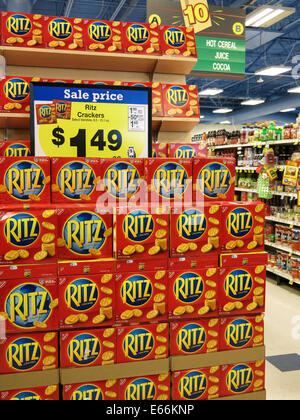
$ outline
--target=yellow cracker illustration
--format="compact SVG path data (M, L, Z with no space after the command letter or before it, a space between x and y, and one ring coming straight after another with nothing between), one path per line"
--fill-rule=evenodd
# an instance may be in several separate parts
M55 239L55 234L53 233L47 233L42 236L42 242L48 244L54 241Z
M105 338L109 338L114 334L115 330L114 328L108 328L104 330L103 337Z
M44 336L43 341L47 343L52 341L55 337L56 339L56 333L52 332L48 332L50 333L46 333Z
M164 270L160 270L156 272L155 275L155 279L158 280L162 279L166 274L166 271Z
M157 333L161 333L166 330L166 329L168 326L168 324L166 323L162 323L158 325L156 329Z
M48 254L47 252L42 250L42 251L37 252L34 256L34 260L37 261L41 261L47 258Z
M56 361L56 357L54 356L46 356L43 360L43 364L44 366L48 366L53 365Z
M152 319L156 318L159 314L159 311L156 309L155 309L151 310L151 311L147 313L147 316L146 314L147 319Z

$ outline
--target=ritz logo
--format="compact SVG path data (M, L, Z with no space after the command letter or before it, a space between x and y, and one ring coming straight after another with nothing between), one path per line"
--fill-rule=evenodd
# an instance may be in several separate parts
M21 248L25 248L35 243L39 237L40 233L40 226L37 218L32 215L28 213L18 213L8 218L4 226L4 232L7 242L12 245Z
M66 164L60 169L57 175L57 183L60 192L65 198L76 201L77 200L81 200L81 195L89 196L93 193L96 187L96 176L94 171L87 163L78 161L74 161Z
M90 255L89 249L95 249L99 251L104 245L106 238L106 234L107 228L102 218L94 212L82 211L71 216L66 222L63 228L62 235L68 249L76 255Z
M25 101L28 98L29 94L29 83L24 80L20 78L13 78L8 80L7 80L4 85L4 93L7 98L12 101L19 102Z
M184 399L191 400L195 400L200 399L205 392L207 388L207 377L203 372L199 371L191 371L184 375L180 380L178 385L178 389L180 394Z
M206 165L202 168L198 175L198 185L201 192L207 197L215 199L219 199L219 194L226 194L229 190L231 186L231 176L230 172L226 166L221 163L213 162Z
M177 277L174 283L173 290L174 295L178 301L185 303L194 303L200 299L203 294L204 288L204 283L202 277L198 274L191 272L186 272Z
M224 284L224 289L227 296L233 299L238 300L245 298L249 295L252 289L253 285L253 280L251 274L245 270L241 269L237 269L232 271L226 276Z
M67 287L65 291L65 300L67 307L72 309L76 311L86 311L94 307L97 303L99 296L99 291L97 286L94 282L87 278L79 278L72 281Z
M196 157L196 153L195 149L191 146L181 146L176 150L175 154L175 158L181 158L179 159L188 158L192 158Z
M80 366L86 366L91 364L95 362L98 358L100 354L101 350L101 346L98 338L91 334L87 333L82 333L74 337L70 342L68 346L68 356L70 362Z
M202 349L206 341L206 333L204 328L199 324L191 323L186 325L180 329L177 335L177 345L179 350L189 354L195 353Z
M124 162L117 162L110 166L107 170L104 175L104 185L107 192L111 195L116 198L123 199L130 198L138 191L140 182L140 175L138 171L135 166L130 163Z
M177 195L182 195L186 191L188 184L188 175L186 169L181 165L175 162L168 162L158 167L154 174L153 179L154 187L156 192L161 196L165 198L172 199Z
M226 342L230 347L235 348L241 348L246 346L251 340L253 336L253 328L252 324L248 320L242 319L235 319L226 327L225 334L225 338Z
M109 41L112 35L112 32L110 26L104 22L98 21L99 22L94 22L89 26L88 31L89 35L91 39L97 42L105 42Z
M133 400L137 401L144 400L154 400L156 396L156 389L155 385L153 381L147 378L140 378L133 380L127 387L125 391L125 400Z
M8 194L17 200L22 201L26 201L30 200L33 195L37 197L41 195L45 188L44 182L45 178L45 174L43 170L39 165L34 162L27 161L23 160L25 161L20 161L13 164L8 168L4 176L4 184L6 187Z
M144 305L151 299L153 291L152 284L150 280L146 276L142 275L134 275L129 277L122 283L121 290L121 296L123 304L129 305L135 307L139 307Z
M11 323L18 328L27 329L35 329L35 322L40 322L44 323L48 320L52 313L52 306L51 304L53 300L48 290L39 284L33 283L23 283L11 290L5 301L5 310Z
M78 388L72 393L71 400L91 400L89 401L96 400L103 400L103 392L100 387L97 386L93 384L86 384L84 385L83 385Z
M72 34L73 30L71 23L65 19L61 18L56 18L50 21L48 28L49 34L53 37L60 40L65 40L69 38Z
M205 234L207 227L207 221L205 215L199 210L195 209L185 210L182 214L180 214L177 220L177 229L179 236L187 240L196 240L201 238Z
M125 216L123 224L123 230L126 239L129 239L134 242L142 242L150 238L153 232L154 228L154 222L153 218L151 214L144 210L134 210Z
M20 337L10 343L7 349L6 354L6 359L9 367L15 370L20 372L29 371L33 369L40 362L41 356L41 348L38 342L32 338L28 337Z
M15 143L7 148L5 151L4 156L9 157L25 157L30 156L30 151L28 147L20 143Z
M252 229L253 225L253 218L251 212L245 208L239 207L230 212L227 218L226 224L228 233L233 236L237 238L244 237L249 234Z
M30 20L27 16L20 14L16 14L9 16L6 23L7 30L12 34L19 37L20 36L25 36L29 34L32 29L32 25Z
M141 24L133 24L128 27L126 34L129 41L135 44L141 45L146 43L149 39L150 34L147 28Z
M152 333L146 329L142 328L136 328L129 332L125 337L122 345L124 353L128 358L135 360L140 360L144 359L150 355L154 348L154 338Z
M65 102L57 102L56 105L56 112L61 115L62 115L66 114L68 106L67 105Z
M226 384L229 391L236 394L245 392L251 387L253 380L253 371L250 366L244 364L240 364L233 367L228 373L226 379Z
M167 99L170 105L177 107L183 107L187 104L189 100L189 96L187 91L183 87L177 86L171 86L167 91Z
M186 41L186 37L184 32L181 29L177 28L171 28L167 29L164 36L165 40L166 43L171 47L176 48L180 48L184 45Z
M44 119L46 119L50 118L52 114L52 110L50 106L45 105L43 106L39 109L39 116Z
M11 399L12 400L24 401L29 400L41 400L41 397L37 394L31 391L23 391L14 395Z

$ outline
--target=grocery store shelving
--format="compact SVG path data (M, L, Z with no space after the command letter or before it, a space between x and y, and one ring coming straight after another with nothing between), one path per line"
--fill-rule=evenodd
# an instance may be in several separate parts
M271 273L275 275L285 279L292 283L295 283L300 285L300 280L296 279L295 279L289 274L275 267L268 265L267 268L267 272Z
M300 256L300 252L299 251L295 251L292 249L288 247L275 243L265 240L265 245L266 245L273 248L283 251L291 255L293 255Z
M237 166L236 169L236 171L245 171L249 170L252 171L256 171L258 167L252 166ZM285 169L285 165L278 165L277 164L276 169L279 170L283 171Z
M268 221L272 221L278 223L285 224L291 226L300 227L300 222L295 222L290 220L277 217L273 216L266 216L266 220Z
M235 148L256 147L262 147L266 145L270 145L274 146L281 145L290 145L292 144L297 145L300 143L300 139L288 139L284 140L277 141L259 142L255 142L243 144L236 144L209 146L210 149L216 150L229 149Z
M282 192L272 191L272 194L277 196L293 198L293 199L297 199L297 194L295 193ZM250 192L255 193L259 192L255 189L251 189L235 187L235 191L240 192Z
M8 128L8 129L12 128L23 129L25 128L29 129L30 125L30 115L26 113L0 113L0 128Z

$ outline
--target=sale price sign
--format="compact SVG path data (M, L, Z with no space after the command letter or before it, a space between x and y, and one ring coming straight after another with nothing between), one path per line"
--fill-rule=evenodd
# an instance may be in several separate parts
M43 83L33 83L31 87L31 146L35 156L64 157L136 158L148 157L152 152L152 145L151 108L152 98L151 89L143 87L96 86Z

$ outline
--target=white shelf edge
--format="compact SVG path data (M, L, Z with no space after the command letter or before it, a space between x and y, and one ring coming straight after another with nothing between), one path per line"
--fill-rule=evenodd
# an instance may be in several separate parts
M272 273L281 277L287 280L300 285L300 280L295 279L290 275L276 268L269 266L266 267L266 268L268 272Z
M274 192L273 190L272 194L277 196L281 196L293 198L297 199L297 194L292 193L280 192ZM257 193L257 190L253 189L246 189L237 187L236 186L235 191L240 192L250 192Z
M232 148L236 148L253 147L257 147L261 146L262 147L267 144L270 145L282 145L293 144L298 145L296 144L300 143L300 139L296 139L290 140L286 139L288 140L276 141L270 141L265 143L261 142L257 142L244 144L222 145L212 146L208 146L210 150L211 149L218 150Z
M300 256L300 252L292 250L291 248L287 247L265 240L265 245L269 246L274 248L285 252L292 255L299 256Z
M285 219L278 218L274 216L266 216L266 220L271 221L278 223L286 224L288 225L292 225L296 227L300 227L300 222L292 222Z

